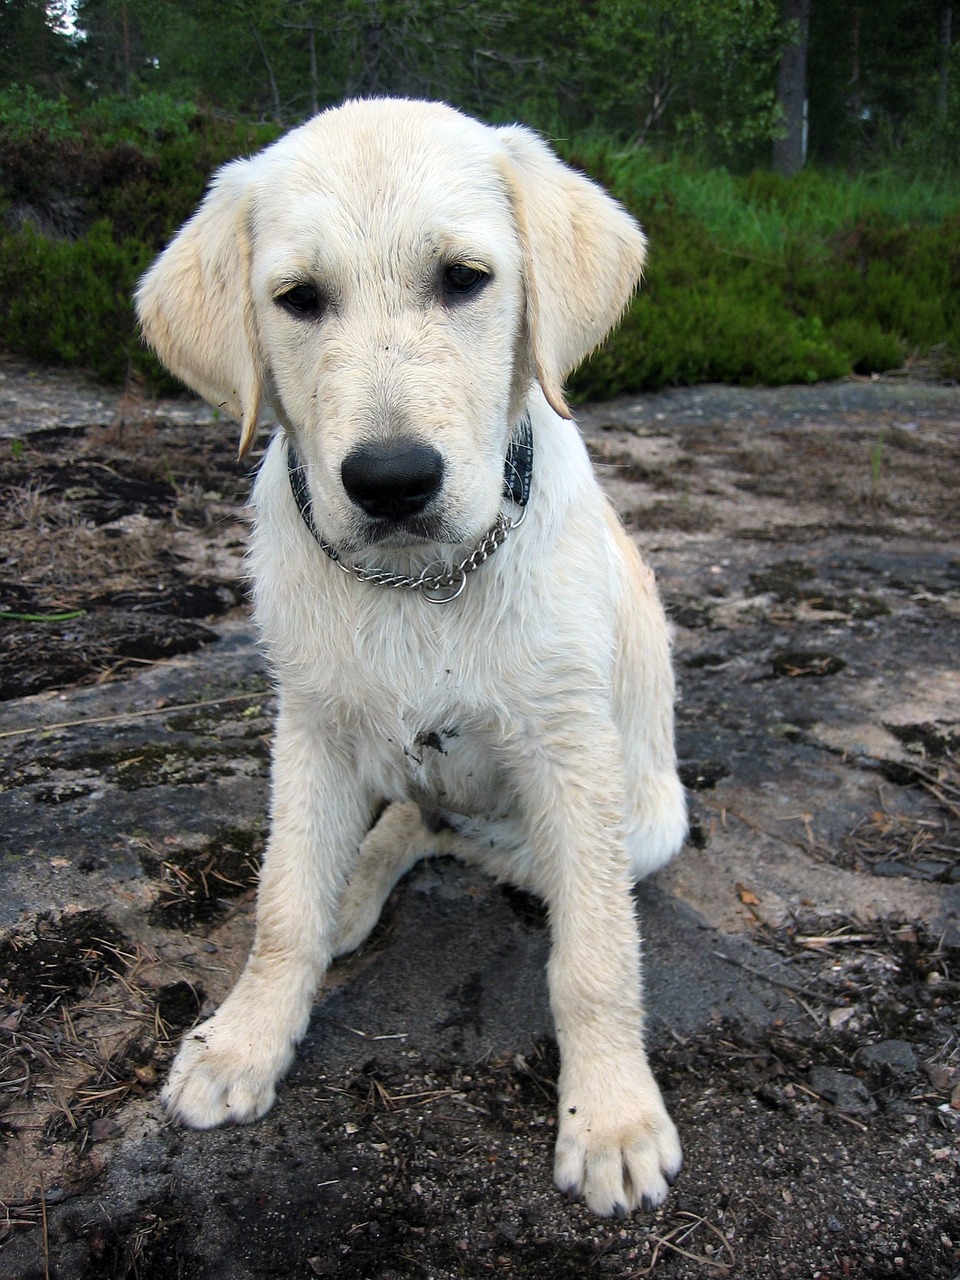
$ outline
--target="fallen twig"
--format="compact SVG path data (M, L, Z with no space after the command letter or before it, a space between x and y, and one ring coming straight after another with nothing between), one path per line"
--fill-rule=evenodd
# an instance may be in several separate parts
M174 704L153 708L109 714L101 716L38 725L0 732L0 739L6 739L35 733L39 734L77 727L99 725L124 720L135 720L152 716L164 715L207 707L266 698L272 696L272 690L267 689L254 693L221 697L182 704Z
M715 1274L728 1275L736 1262L736 1256L728 1240L721 1230L698 1215L681 1210L678 1216L685 1221L679 1223L665 1235L650 1234L650 1239L654 1241L654 1249L649 1266L630 1274L629 1280L633 1280L652 1275L656 1267L662 1249L670 1250L694 1262L712 1269ZM723 1250L729 1258L729 1262L694 1253L683 1247L679 1241L684 1241L700 1226L705 1227L717 1237Z

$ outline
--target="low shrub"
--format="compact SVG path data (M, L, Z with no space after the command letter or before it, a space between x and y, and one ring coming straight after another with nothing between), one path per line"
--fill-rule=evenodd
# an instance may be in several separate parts
M593 166L645 226L650 238L650 257L644 286L613 338L574 375L571 388L579 399L706 380L774 384L812 381L900 368L906 355L936 351L940 370L960 367L960 196L946 185L907 183L905 191L885 174L849 179L810 171L788 180L767 172L740 179L712 170L697 187L689 166L679 162L645 165L634 155L580 153L580 161Z
M895 369L906 357L936 350L938 369L960 369L960 195L947 182L903 182L883 173L848 179L810 170L789 181L764 171L741 177L648 153L592 133L560 145L567 159L607 185L643 222L651 242L647 280L616 333L570 380L575 398L598 397L709 380L771 385ZM277 136L277 126L225 120L163 95L101 102L81 111L26 91L0 91L0 203L7 231L0 233L0 347L41 360L84 367L112 381L136 368L153 387L165 384L159 366L137 341L131 297L138 275L197 204L212 170L229 158L257 150Z
M0 238L0 329L6 349L50 364L79 366L108 382L122 381L133 368L156 379L156 364L137 339L131 292L133 284L152 259L153 249L136 239L117 237L109 220L99 220L78 240L53 240L28 227Z

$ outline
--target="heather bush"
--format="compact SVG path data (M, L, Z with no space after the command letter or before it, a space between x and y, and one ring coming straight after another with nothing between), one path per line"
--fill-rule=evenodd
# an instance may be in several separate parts
M132 368L153 376L154 361L137 341L130 287L151 260L153 248L136 239L117 237L109 220L99 220L77 240L52 239L27 226L0 239L0 329L8 349L48 363L80 366L104 381L121 381Z
M946 180L914 181L884 171L852 178L810 170L789 181L764 171L740 177L589 134L558 144L566 159L606 184L640 219L651 241L645 285L612 338L571 380L575 397L596 397L711 380L751 384L803 382L898 368L907 357L936 350L940 369L960 374L960 192ZM103 379L122 379L132 367L159 386L160 369L137 340L131 296L137 276L199 201L211 172L226 159L255 151L277 136L278 127L221 118L161 94L101 101L80 111L28 91L6 90L0 101L0 347L45 361L84 367Z

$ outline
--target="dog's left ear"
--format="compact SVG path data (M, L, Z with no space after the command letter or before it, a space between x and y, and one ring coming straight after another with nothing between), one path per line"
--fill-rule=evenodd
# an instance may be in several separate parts
M141 280L135 297L144 336L166 366L186 384L210 402L241 422L240 458L246 454L254 439L260 412L263 382L249 282L250 248L247 215L252 161L238 160L219 169L200 208L182 228Z
M519 125L496 130L506 149L501 164L523 248L526 292L526 317L537 378L547 401L561 417L572 417L563 395L563 379L599 344L619 319L641 279L647 240L637 223L622 207L593 182L564 165L535 133Z

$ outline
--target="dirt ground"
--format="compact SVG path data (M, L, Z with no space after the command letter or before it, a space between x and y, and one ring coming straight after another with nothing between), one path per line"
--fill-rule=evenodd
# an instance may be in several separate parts
M248 471L235 463L235 428L189 400L151 404L7 360L0 361L0 870L0 1280L311 1277L593 1277L904 1277L957 1280L960 1260L960 391L905 379L755 391L708 387L585 407L580 420L599 475L656 571L676 630L679 749L693 817L688 845L673 865L638 891L653 1064L684 1143L685 1167L666 1205L623 1221L598 1221L550 1185L557 1060L546 996L547 928L540 904L449 863L423 864L397 891L363 952L336 966L276 1107L258 1126L197 1134L166 1124L158 1088L181 1033L222 998L245 959L266 812L272 695L247 622L242 560Z

